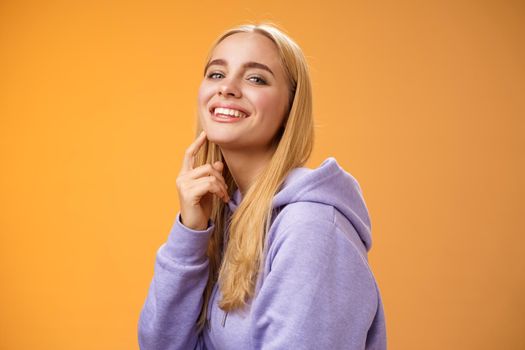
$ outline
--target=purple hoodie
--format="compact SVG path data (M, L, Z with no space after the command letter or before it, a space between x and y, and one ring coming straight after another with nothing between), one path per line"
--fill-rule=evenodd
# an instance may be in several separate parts
M358 182L340 167L334 157L329 157L317 169L297 168L291 171L272 202L276 212L267 236L265 267L259 274L254 296L245 310L225 313L218 305L221 295L217 283L212 293L208 313L209 326L197 334L196 323L203 301L203 293L208 277L207 243L215 224L210 219L208 229L200 231L190 229L181 224L179 212L166 241L157 251L153 278L138 323L138 339L141 350L188 349L386 349L386 332L382 301L378 287L367 260L367 254L371 246L371 227L368 212ZM241 194L237 189L228 205L230 212L235 211L241 200Z

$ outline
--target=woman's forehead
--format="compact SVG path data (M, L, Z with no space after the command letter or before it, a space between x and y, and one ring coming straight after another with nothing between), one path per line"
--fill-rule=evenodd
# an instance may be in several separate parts
M217 59L221 59L231 64L240 63L251 61L263 63L273 68L278 69L279 61L279 56L277 48L275 44L272 40L261 34L257 33L236 33L224 38L214 49L210 61Z

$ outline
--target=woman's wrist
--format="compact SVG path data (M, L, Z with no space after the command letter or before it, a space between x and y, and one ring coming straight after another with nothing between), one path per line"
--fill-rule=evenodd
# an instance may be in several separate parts
M204 224L200 223L195 224L191 223L186 224L183 220L182 215L180 217L180 223L184 226L192 230L199 231L206 231L209 226L209 220Z

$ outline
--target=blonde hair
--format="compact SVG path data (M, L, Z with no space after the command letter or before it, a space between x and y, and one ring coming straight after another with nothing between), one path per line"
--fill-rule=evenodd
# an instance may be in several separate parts
M307 62L299 46L279 28L271 23L241 25L224 31L213 44L206 59L206 64L210 60L214 49L224 38L236 33L254 32L264 35L275 43L289 84L290 95L287 115L284 120L282 128L276 133L273 142L276 147L273 155L266 167L253 182L244 195L241 202L231 217L227 217L226 205L219 198L214 197L211 218L216 225L210 239L207 252L209 259L209 276L203 297L204 302L197 322L200 331L206 323L210 297L215 283L218 282L222 296L218 306L225 311L231 311L245 306L247 301L254 296L257 278L264 259L265 238L271 224L273 212L272 201L290 170L304 165L312 152L314 137L314 128L312 110L312 91ZM195 166L222 160L224 164L223 174L231 196L237 187L223 159L219 146L207 140L195 158ZM202 127L198 120L196 134L201 133Z

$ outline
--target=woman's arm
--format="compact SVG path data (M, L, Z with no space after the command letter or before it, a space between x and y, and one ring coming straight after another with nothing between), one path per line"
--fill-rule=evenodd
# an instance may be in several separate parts
M380 313L381 306L375 281L366 260L345 233L339 230L332 221L309 218L302 222L289 226L282 232L278 232L268 254L270 269L252 305L253 319L253 343L255 349L384 349L383 339L369 339L369 330L375 327L376 313ZM371 340L378 342L374 345L370 344Z
M202 341L197 333L196 324L203 302L203 294L208 278L208 259L206 255L207 244L214 227L211 219L206 230L199 231L188 228L181 223L179 213L166 242L157 251L154 273L147 297L140 315L138 326L138 337L140 350L171 350L204 349Z
M195 156L206 140L206 134L203 130L186 150L180 172L176 181L180 204L180 209L167 241L157 252L154 274L145 303L140 315L138 327L139 346L143 350L183 349L184 350L204 348L201 337L197 335L196 324L203 302L203 294L208 278L208 260L206 253L209 239L215 227L210 217L214 195L228 203L229 198L226 184L222 175L223 163L219 161L212 164L205 164L194 168Z

